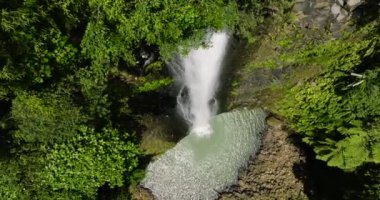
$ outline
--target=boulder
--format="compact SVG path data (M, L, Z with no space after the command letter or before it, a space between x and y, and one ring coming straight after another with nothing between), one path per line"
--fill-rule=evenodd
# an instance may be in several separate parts
M347 0L347 5L350 11L354 10L356 8L364 3L366 1L360 0Z
M333 17L337 17L340 12L342 8L339 4L335 3L331 6L331 13L335 16Z

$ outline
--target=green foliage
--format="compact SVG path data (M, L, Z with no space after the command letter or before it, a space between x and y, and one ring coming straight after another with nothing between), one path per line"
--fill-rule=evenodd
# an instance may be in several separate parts
M376 31L377 23L375 22L352 34L340 39L329 41L317 46L312 45L305 49L290 55L284 54L283 61L294 64L300 64L317 65L323 67L320 75L294 87L283 103L281 112L289 121L293 127L303 135L304 141L313 147L318 159L326 161L328 165L347 170L354 170L366 163L379 163L378 151L380 143L379 126L378 126L380 111L380 70L376 58L380 44L380 38Z
M107 183L112 187L122 186L125 181L125 175L131 174L138 164L138 157L141 153L137 146L127 140L131 138L126 134L120 134L117 130L104 128L102 132L97 132L90 128L84 126L80 126L77 134L71 139L52 145L39 144L33 151L26 149L20 150L16 150L14 159L8 163L4 161L0 161L0 165L3 175L0 180L2 189L0 195L9 199L95 199L97 188Z
M64 98L64 97L52 94L46 95L39 97L35 95L24 93L20 93L14 100L12 104L11 116L17 128L17 130L12 134L15 140L27 142L42 142L44 143L60 141L67 139L75 135L80 123L84 122L84 116L81 114L79 109L73 106L71 102Z
M89 1L90 8L94 9L93 15L93 19L87 27L82 44L83 49L89 56L101 58L106 57L110 54L113 54L112 58L122 58L130 64L135 64L135 57L131 54L138 46L138 44L145 43L150 46L157 45L160 47L160 53L166 58L170 58L177 49L179 44L188 44L187 40L197 38L198 42L192 41L192 45L199 45L205 33L205 29L214 29L219 30L234 25L237 20L237 9L235 3L221 0L213 1L163 1L159 0L149 1L138 1L134 3L126 3L123 1ZM112 26L112 29L107 27Z
M272 23L276 23L276 20L280 20L283 24L283 19L286 15L287 10L291 9L293 5L294 1L292 0L278 0L274 1L270 0L259 1L251 0L238 0L238 9L242 12L239 12L239 21L237 24L237 31L243 38L247 39L248 43L253 43L258 40L257 36L265 29L262 25L265 23L268 27ZM271 21L266 20L267 16L272 16ZM274 18L273 15L278 15Z
M39 21L41 16L45 15L45 13L31 12L26 8L20 8L19 10L13 11L2 10L2 15L1 32L4 34L2 38L0 59L2 60L4 64L1 69L0 80L17 81L15 80L26 79L33 83L41 83L45 80L51 78L53 74L67 70L71 67L77 51L75 47L68 43L68 38L60 33L56 25L52 24L52 27L41 29L33 25Z
M137 157L140 153L137 147L130 142L125 142L129 135L120 136L116 130L106 129L98 133L93 130L86 127L81 127L78 135L69 142L59 144L55 144L52 148L47 149L45 158L43 163L46 163L44 168L33 175L33 183L38 185L43 188L48 187L53 191L76 191L91 199L94 198L98 187L102 186L103 184L108 183L111 187L122 186L124 181L124 174L130 174L137 165Z
M44 79L52 77L53 70L61 71L70 69L77 50L71 45L67 43L67 38L63 37L56 29L50 29L50 30L42 32L40 38L34 42L33 47L34 52L26 61L25 68L24 72L30 70L31 74L33 78L33 82L42 83Z
M366 189L361 196L363 200L364 199L377 199L380 195L380 170L379 165L367 165L363 167L362 167L359 172L365 179L365 185Z
M155 90L164 86L166 86L172 83L173 82L172 79L168 78L159 80L156 81L148 82L138 88L138 92L146 92Z
M110 103L108 100L108 96L105 91L107 87L107 82L108 78L109 70L106 66L96 64L89 67L83 68L77 71L75 76L77 79L76 85L79 85L80 90L82 95L83 95L85 108L87 112L91 118L104 118L109 117L110 111L109 109Z
M24 200L28 199L29 194L27 190L26 192L23 187L19 183L19 177L20 173L19 168L14 162L9 162L0 161L0 199L15 200Z

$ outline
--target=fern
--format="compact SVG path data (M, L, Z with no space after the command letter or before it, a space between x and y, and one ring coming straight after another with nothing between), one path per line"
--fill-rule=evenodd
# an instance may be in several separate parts
M377 123L380 117L380 69L375 57L379 56L380 38L376 31L379 24L375 21L350 35L346 35L344 38L328 41L322 44L312 45L304 49L290 53L286 53L281 56L282 61L291 64L314 65L321 66L323 70L320 74L301 85L294 86L283 102L281 112L289 121L292 127L302 134L305 142L313 147L318 159L326 161L328 165L346 170L354 170L366 163L379 163L380 143L379 127ZM360 74L355 76L351 74Z

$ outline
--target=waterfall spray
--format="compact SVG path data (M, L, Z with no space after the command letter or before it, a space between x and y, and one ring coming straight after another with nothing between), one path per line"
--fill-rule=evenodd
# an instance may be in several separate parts
M194 133L200 136L208 135L212 133L212 129L209 123L211 116L215 115L217 111L218 105L215 95L218 88L220 74L222 66L223 58L227 50L229 38L228 34L224 32L216 32L218 33L209 34L207 46L196 49L192 49L185 57L178 58L171 66L173 70L176 80L181 84L181 88L177 98L177 109L190 126L190 133Z

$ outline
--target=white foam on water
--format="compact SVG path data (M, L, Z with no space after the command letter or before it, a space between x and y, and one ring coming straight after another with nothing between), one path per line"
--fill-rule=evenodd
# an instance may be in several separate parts
M260 147L261 143L261 136L265 129L265 120L266 114L261 110L246 110L220 114L211 119L211 126L214 132L206 137L199 137L195 134L189 134L184 138L173 148L148 165L145 179L141 183L142 186L150 190L157 200L210 200L218 198L218 193L237 182L239 171L247 165L249 159L256 154Z

